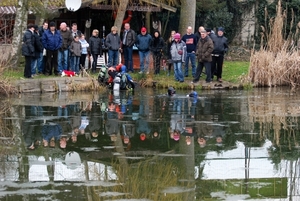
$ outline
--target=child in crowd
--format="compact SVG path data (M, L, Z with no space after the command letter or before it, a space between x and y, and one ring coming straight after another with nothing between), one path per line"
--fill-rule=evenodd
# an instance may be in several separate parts
M77 74L79 74L79 64L81 55L82 47L80 42L79 41L79 37L80 36L76 35L75 34L74 39L71 44L70 47L71 56L71 60L73 60L73 66L71 66L71 71L73 71Z

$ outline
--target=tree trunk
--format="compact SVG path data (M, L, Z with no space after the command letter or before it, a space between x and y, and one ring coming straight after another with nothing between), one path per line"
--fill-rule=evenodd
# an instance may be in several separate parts
M13 32L12 48L11 57L12 58L11 61L12 66L17 67L18 67L19 62L20 58L20 51L22 42L23 32L26 28L27 21L28 17L28 8L27 10L28 4L28 0L18 0L18 2L16 6L16 14Z
M120 3L118 9L117 14L114 25L118 27L118 33L120 34L121 29L122 25L125 15L128 3L129 3L129 0L120 0Z
M186 30L188 26L192 26L193 30L194 28L193 33L195 29L195 23L196 5L196 0L181 0L181 8L180 15L179 30L178 30L183 36L186 32Z

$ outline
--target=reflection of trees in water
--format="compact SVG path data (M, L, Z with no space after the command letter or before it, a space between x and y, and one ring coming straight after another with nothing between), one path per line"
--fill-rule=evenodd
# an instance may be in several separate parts
M255 123L259 123L259 134L260 138L264 139L268 139L272 141L274 145L279 147L286 146L290 150L294 147L299 145L299 135L297 136L299 132L298 124L299 120L298 119L300 115L300 109L297 96L288 96L284 94L278 95L278 93L268 93L268 96L262 98L264 94L260 94L261 90L257 90L258 94L255 94L249 98L249 119L250 123L254 125ZM265 93L264 91L261 93Z
M1 101L0 106L0 116L3 118L0 118L0 161L1 159L0 168L0 175L6 177L7 172L11 172L11 169L16 167L15 166L16 158L9 155L14 154L15 154L16 150L15 145L15 139L16 135L14 135L12 128L12 124L11 120L6 117L11 117L11 109L10 111L11 106L9 102L7 101Z
M268 139L272 142L272 146L268 148L270 158L274 164L276 169L280 169L281 165L285 165L288 171L281 176L291 178L289 185L290 196L299 195L299 190L297 186L299 185L299 162L300 154L299 147L300 135L298 126L300 113L299 96L292 95L293 92L288 92L284 90L277 89L276 91L267 93L263 90L255 90L256 93L248 99L249 107L249 120L251 124L259 123L259 137L262 139Z

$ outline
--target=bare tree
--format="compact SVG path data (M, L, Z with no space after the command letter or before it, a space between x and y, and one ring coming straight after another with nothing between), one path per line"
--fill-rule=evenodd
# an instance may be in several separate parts
M11 55L12 57L11 61L13 66L17 67L19 62L20 56L20 51L21 47L22 39L23 34L22 34L25 29L28 17L28 0L19 0L17 1L16 10L16 14L14 28L13 32L12 49Z

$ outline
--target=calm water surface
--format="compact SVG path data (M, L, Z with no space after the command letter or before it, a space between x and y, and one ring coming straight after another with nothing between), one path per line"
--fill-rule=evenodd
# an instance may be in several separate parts
M151 89L139 89L133 92L112 93L108 92L91 94L80 93L44 94L29 94L3 101L0 107L2 111L0 145L1 157L0 166L0 200L12 201L21 200L89 200L153 200L157 201L222 200L262 200L275 201L300 200L300 187L299 178L300 164L299 160L300 154L299 144L300 136L298 123L300 114L300 93L286 88L276 89L256 89L249 91L198 91L198 98L190 98L186 96L190 91L177 91L175 96L171 97L166 96L166 91Z

